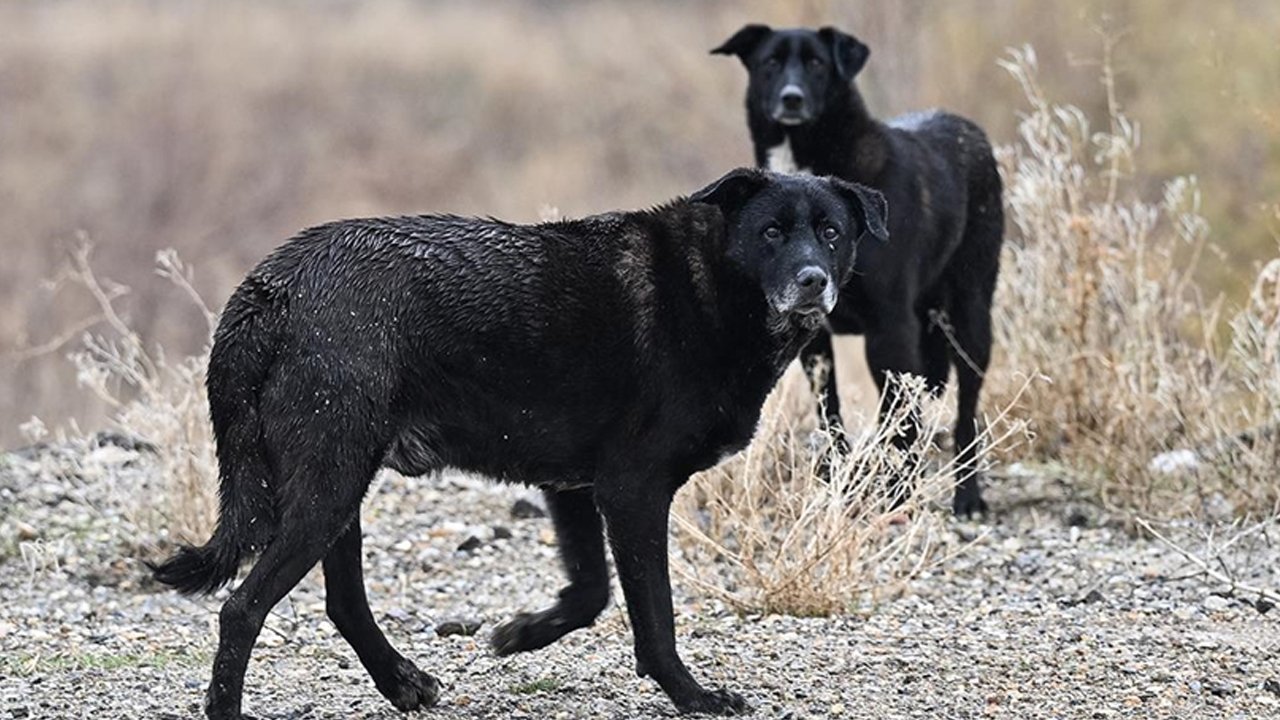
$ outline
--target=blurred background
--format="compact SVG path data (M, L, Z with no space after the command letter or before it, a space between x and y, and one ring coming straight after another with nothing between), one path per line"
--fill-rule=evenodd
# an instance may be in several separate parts
M742 103L746 77L737 61L707 53L746 22L792 25L834 24L862 38L873 52L858 82L874 112L884 117L923 107L942 106L979 120L999 143L1009 143L1025 101L1017 83L995 64L1009 46L1034 45L1047 95L1105 119L1105 94L1098 85L1104 31L1120 37L1115 56L1119 102L1142 126L1138 184L1156 190L1172 175L1196 174L1219 252L1205 268L1207 287L1238 299L1257 259L1276 253L1275 205L1280 189L1280 2L1256 1L1125 0L1046 3L1035 0L899 0L892 2L441 2L322 0L5 0L0 12L0 448L23 443L17 426L35 414L52 427L74 419L85 429L104 424L106 409L78 386L65 356L98 309L85 291L56 281L79 232L94 241L96 273L133 289L117 306L144 338L175 357L198 352L208 338L202 315L172 284L153 274L156 251L172 247L195 268L195 285L215 309L256 260L301 227L345 216L443 211L534 221L545 205L571 216L653 204L694 189L731 167L752 162Z

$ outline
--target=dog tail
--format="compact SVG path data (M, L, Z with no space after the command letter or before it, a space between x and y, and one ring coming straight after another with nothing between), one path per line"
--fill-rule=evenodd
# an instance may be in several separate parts
M261 551L272 540L278 520L275 480L266 457L258 398L276 354L277 334L273 319L279 317L267 286L252 274L235 292L222 313L210 357L206 383L217 449L220 479L218 524L210 540L202 546L182 546L172 557L157 565L149 565L156 580L185 594L209 594L228 583L234 577L243 559Z

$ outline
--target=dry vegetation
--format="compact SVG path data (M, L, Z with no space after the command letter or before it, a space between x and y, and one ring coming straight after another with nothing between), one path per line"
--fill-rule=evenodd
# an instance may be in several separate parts
M109 408L77 390L61 352L32 354L97 310L91 297L40 289L64 256L66 240L82 229L96 241L96 269L134 290L117 307L144 339L180 354L197 354L206 340L199 317L167 300L170 288L150 272L154 253L170 246L200 270L197 284L203 296L220 302L252 263L298 228L342 216L443 210L529 220L544 203L573 215L648 204L698 186L751 156L740 103L744 80L738 63L706 52L747 20L782 25L836 23L866 39L874 54L860 81L873 109L884 116L937 105L974 117L1002 144L1014 141L1021 91L995 64L1005 48L1031 42L1041 54L1041 81L1050 97L1082 107L1090 117L1105 118L1105 96L1097 91L1098 24L1128 30L1117 60L1117 87L1129 113L1145 121L1138 173L1128 181L1145 197L1157 197L1165 177L1195 173L1203 186L1202 209L1232 259L1200 264L1212 287L1242 301L1250 284L1250 259L1269 258L1274 248L1262 207L1280 195L1280 73L1275 73L1280 4L1257 2L1196 3L1185 0L1096 0L1051 4L1035 0L908 0L874 3L762 0L683 3L618 0L594 3L301 0L65 0L0 2L0 247L0 447L21 442L16 425L34 412L54 426L77 417L86 427L102 423Z
M815 429L812 391L798 368L793 368L767 402L755 442L743 453L695 478L677 499L674 517L683 553L677 571L702 592L718 597L740 610L823 616L859 609L900 592L906 584L957 551L947 526L955 469L953 457L942 460L932 440L949 432L954 398L929 399L921 378L904 378L903 402L884 425L864 417L851 418L860 431L852 438L849 456L833 460L829 482L816 467L831 441ZM1011 448L1022 440L1026 426L999 411L978 440L989 450ZM920 439L903 453L888 442L912 406L923 407ZM914 491L901 506L893 506L886 491L893 476L912 486ZM923 463L907 462L910 456L931 458Z
M1181 515L1201 511L1206 502L1225 503L1236 512L1275 514L1280 498L1275 472L1280 409L1276 288L1277 260L1264 267L1245 306L1236 312L1196 281L1196 265L1208 255L1209 227L1201 212L1201 195L1194 176L1168 180L1159 199L1147 199L1130 187L1140 134L1138 123L1117 110L1114 97L1105 129L1095 131L1080 108L1052 103L1038 81L1035 53L1030 48L1014 52L1004 64L1024 88L1031 106L1020 127L1020 141L1003 152L1011 236L1002 263L1002 276L996 305L999 366L1014 371L992 374L988 399L998 404L1022 389L1016 370L1041 376L1016 404L1014 415L1026 419L1037 432L1032 458L1061 461L1102 504L1148 515ZM1103 68L1104 87L1111 92L1109 68Z

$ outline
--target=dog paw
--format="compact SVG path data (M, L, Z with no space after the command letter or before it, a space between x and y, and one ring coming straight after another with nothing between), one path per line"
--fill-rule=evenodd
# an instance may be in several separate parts
M491 647L496 655L501 656L538 649L550 643L556 637L551 626L553 622L545 613L522 613L518 614L511 620L495 628L490 640Z
M401 659L397 665L393 675L386 687L380 685L379 689L394 707L402 711L409 711L433 707L439 699L440 685L436 678L420 670L409 660Z
M958 487L953 502L953 512L956 517L967 518L986 515L989 507L977 489L970 490Z
M742 695L725 689L704 690L690 697L676 703L678 708L682 713L699 713L719 715L742 715L750 712L751 707Z

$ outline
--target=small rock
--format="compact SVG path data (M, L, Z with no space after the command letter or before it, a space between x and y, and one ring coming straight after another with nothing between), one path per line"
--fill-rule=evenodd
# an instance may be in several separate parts
M1073 509L1068 514L1065 521L1068 527L1081 528L1088 527L1089 523L1089 516L1079 509Z
M1264 681L1262 687L1264 690L1280 697L1280 680L1272 678Z
M1208 689L1211 694L1217 697L1226 697L1232 695L1236 690L1227 682L1214 681L1210 683Z
M442 637L453 636L473 636L479 630L482 625L482 621L471 619L451 619L441 621L435 626L435 630L438 636Z
M1219 595L1211 595L1205 597L1202 603L1207 611L1212 612L1219 612L1228 609L1231 605L1231 601Z
M546 511L531 501L524 499L516 500L511 509L511 514L514 519L530 519L546 517Z
M16 524L16 533L19 541L32 541L37 539L41 533L33 526L19 520Z
M513 533L507 526L495 525L492 529L494 540L505 540L513 538Z
M1265 614L1275 607L1274 603L1260 597L1254 604L1255 609L1261 614Z
M475 550L484 545L484 543L481 539L474 535L470 535L457 547L457 551L462 552L470 552Z
M1077 598L1067 598L1060 601L1060 604L1065 607L1071 607L1099 602L1104 600L1104 596L1097 588L1093 588L1088 593L1081 597Z

